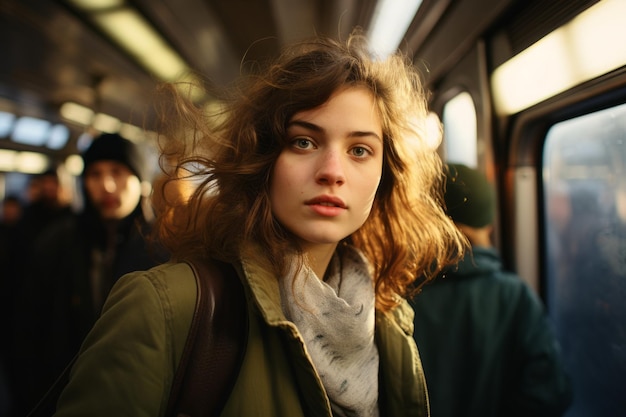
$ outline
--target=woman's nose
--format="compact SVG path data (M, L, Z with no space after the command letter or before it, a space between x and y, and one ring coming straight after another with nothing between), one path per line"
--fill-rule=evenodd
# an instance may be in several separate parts
M341 152L334 150L327 150L320 155L320 159L318 169L316 173L316 182L324 184L343 184L345 181L345 174Z

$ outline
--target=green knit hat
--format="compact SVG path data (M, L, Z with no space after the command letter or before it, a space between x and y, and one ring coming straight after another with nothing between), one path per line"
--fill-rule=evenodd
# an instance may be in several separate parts
M492 186L481 172L461 164L448 164L448 170L446 174L446 187L444 199L445 201L447 214L451 217L454 222L477 228L481 228L490 224L494 221L495 215L495 194Z

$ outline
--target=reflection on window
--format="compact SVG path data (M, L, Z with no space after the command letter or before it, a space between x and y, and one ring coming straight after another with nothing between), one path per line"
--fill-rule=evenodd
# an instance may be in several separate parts
M444 138L446 153L445 161L464 164L473 168L477 167L477 119L476 110L471 96L468 92L464 92L457 95L445 104L443 111Z
M619 415L626 405L624 390L626 384L626 104L553 125L546 136L543 175L546 221L546 292L549 314L555 325L574 388L574 405L566 416L570 417Z

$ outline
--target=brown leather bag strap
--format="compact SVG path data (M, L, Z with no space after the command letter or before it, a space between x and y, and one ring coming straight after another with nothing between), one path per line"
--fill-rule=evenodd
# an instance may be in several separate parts
M179 417L206 417L219 415L236 381L246 348L248 329L248 312L243 286L232 265L215 261L188 262L194 272L198 290L196 308L180 363L173 382L166 416Z

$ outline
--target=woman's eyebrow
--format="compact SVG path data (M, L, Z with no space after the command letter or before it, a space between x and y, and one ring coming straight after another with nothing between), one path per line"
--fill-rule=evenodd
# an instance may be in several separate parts
M318 132L324 132L323 128L315 124L309 122L298 120L293 120L289 122L288 122L286 127L289 128L295 126L303 127L304 128Z
M286 126L288 130L290 127L297 126L313 131L323 133L325 132L325 129L313 123L308 122L300 120L293 120L288 122ZM377 139L382 142L382 140L378 134L372 131L353 131L348 135L351 137L364 137L371 136Z
M376 139L381 142L382 142L382 140L378 134L372 131L352 131L349 136L354 137L370 137L370 136Z

